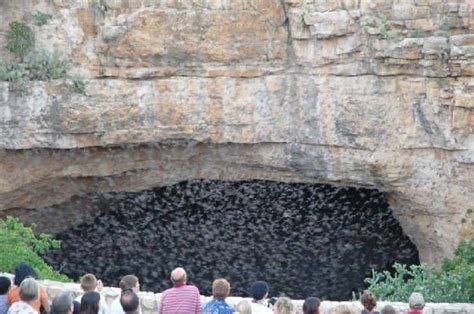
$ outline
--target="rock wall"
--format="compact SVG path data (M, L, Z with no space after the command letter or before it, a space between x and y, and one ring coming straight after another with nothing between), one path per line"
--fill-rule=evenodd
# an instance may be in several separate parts
M0 209L36 208L60 203L74 195L100 191L134 191L196 178L239 180L252 178L285 181L318 182L377 188L388 193L394 213L418 248L423 261L436 263L452 253L460 239L474 236L474 37L473 0L344 0L330 1L308 0L172 0L32 1L0 1L0 34L6 34L9 22L19 19L32 23L34 11L42 11L53 16L43 27L34 26L38 47L60 50L72 60L71 76L77 75L87 84L85 94L71 90L71 81L31 82L28 96L12 91L9 82L0 82ZM3 43L0 47L0 58L9 58Z
M445 303L427 303L422 314L468 314L474 312L474 304L460 303L455 303L451 304ZM45 280L41 280L40 283L46 290L50 299L51 300L62 291L70 291L76 296L80 295L82 292L79 284L73 283L64 283ZM157 313L158 308L161 297L161 293L145 292L139 292L141 314L153 314ZM320 314L333 314L335 306L342 304L348 306L353 314L359 314L363 308L359 302L338 302L322 301L320 308ZM106 287L100 292L109 305L120 295L120 288ZM407 303L399 302L378 302L376 309L380 311L385 305L390 304L396 309L398 313L405 313L409 307ZM225 301L234 306L246 298L234 297L228 297ZM292 300L298 314L302 313L303 300ZM213 297L205 296L201 296L201 303L204 304L210 301ZM1 275L6 275L12 278L12 274L0 274Z

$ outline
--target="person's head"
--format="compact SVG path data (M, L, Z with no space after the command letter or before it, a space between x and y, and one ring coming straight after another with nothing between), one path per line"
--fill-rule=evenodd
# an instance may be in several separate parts
M420 310L424 308L425 302L422 294L421 293L413 292L410 296L408 300L409 305L410 309L419 310Z
M291 299L290 299L286 297L279 297L275 304L274 309L274 313L277 314L291 314L295 313L295 309Z
M1 276L0 279L0 295L4 295L7 294L11 286L11 280L7 277Z
M81 299L81 303L80 312L82 314L98 314L99 310L100 294L94 291L89 291L84 294Z
M187 280L187 276L186 272L183 268L179 267L177 268L175 268L171 273L171 278L170 278L174 285L182 285L186 284Z
M268 284L264 281L257 281L252 284L252 285L250 289L250 294L254 300L258 301L266 299L268 296L269 288Z
M122 291L129 289L131 289L135 291L133 292L138 292L139 290L139 282L138 278L134 275L127 275L123 277L122 278L119 283L119 286Z
M223 300L230 295L230 284L226 279L220 278L215 280L214 281L212 285L212 293L214 298L218 300Z
M24 279L28 278L32 278L36 279L37 278L37 274L32 267L31 267L27 264L22 262L15 268L15 272L14 283L16 286L20 286L20 285Z
M351 310L350 309L347 305L339 304L334 309L334 314L351 314Z
M95 275L89 273L81 277L80 284L81 288L86 292L95 291L95 290L97 286L97 279L95 276Z
M246 300L243 300L239 302L236 307L236 312L237 310L239 314L251 314L251 306L250 302Z
M386 305L382 308L381 313L382 314L397 314L395 308L394 308L390 305Z
M54 314L69 314L73 313L74 308L73 305L73 298L70 292L62 292L56 296L53 300L52 305L52 312L54 312Z
M20 289L19 294L21 300L25 302L30 303L37 300L39 296L39 287L35 279L33 278L25 278L20 285Z
M121 294L120 299L120 303L122 307L125 314L138 314L139 312L139 299L137 295L133 290L129 289L128 290L124 290Z
M362 295L361 298L361 303L364 307L366 310L371 311L375 308L377 303L377 299L375 295L371 292L367 290L365 290Z
M310 297L306 299L303 304L303 313L306 314L319 314L319 308L321 301L319 298L314 297Z

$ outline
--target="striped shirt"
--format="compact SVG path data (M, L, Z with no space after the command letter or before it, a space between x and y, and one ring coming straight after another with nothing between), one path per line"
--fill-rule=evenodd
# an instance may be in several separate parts
M194 286L188 285L182 285L180 286L175 286L172 288L165 290L162 295L158 313L161 314L201 314L201 307L200 296L198 288Z

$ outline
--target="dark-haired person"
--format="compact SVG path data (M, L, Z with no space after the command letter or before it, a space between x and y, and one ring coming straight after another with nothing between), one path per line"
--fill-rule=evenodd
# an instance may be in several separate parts
M127 314L139 314L139 299L137 295L133 290L130 289L122 291L120 298L120 303L124 313Z
M212 288L213 300L209 301L206 305L204 305L202 310L202 314L230 314L235 312L234 308L224 301L229 296L230 292L230 284L226 279L220 278L213 281Z
M126 275L119 281L119 286L122 292L126 290L132 290L136 293L140 292L139 291L139 281L137 277L133 275ZM114 300L110 306L110 313L115 314L123 314L124 312L122 308L122 306L120 302L120 296Z
M95 275L90 273L89 273L80 278L80 285L82 289L85 293L90 292L96 292L101 290L103 286L101 281L97 279ZM100 297L99 308L99 313L102 314L107 314L109 313L109 309L104 297ZM76 298L76 301L82 303L82 295L81 295Z
M173 284L172 288L165 290L162 294L158 314L201 314L201 304L199 291L197 287L191 285L187 285L187 275L184 269L180 267L178 267L171 272L171 280Z
M89 291L91 292L86 292L82 297L81 299L80 314L97 314L99 313L100 303L101 297L99 293L94 291Z
M20 263L15 269L14 285L17 287L10 289L7 295L7 304L11 306L14 303L20 301L20 285L25 279L30 278L37 279L37 274L28 264L24 263ZM39 296L32 304L35 310L38 312L40 312L41 305L47 314L50 312L50 305L48 300L48 296L45 289L41 286L39 289Z
M273 311L267 307L266 302L265 302L268 296L269 288L268 284L264 281L255 281L252 285L249 291L252 297L251 307L252 309L252 314L273 314Z
M319 309L321 302L322 301L318 298L314 297L310 297L306 299L303 304L303 313L306 314L319 314Z
M20 300L12 304L8 310L7 314L37 314L40 312L34 308L34 303L39 297L39 288L38 284L34 278L25 278L21 283L19 288L19 292Z
M377 299L375 295L371 292L367 290L365 290L362 295L361 298L361 303L365 309L361 311L361 314L380 314L380 312L376 311L375 310L377 303Z
M11 280L7 277L1 276L0 279L0 314L6 314L8 309L7 300L7 294L11 287Z

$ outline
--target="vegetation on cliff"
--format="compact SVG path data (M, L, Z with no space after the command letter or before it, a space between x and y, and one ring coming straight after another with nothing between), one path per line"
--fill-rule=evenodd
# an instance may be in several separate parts
M18 92L22 94L27 94L26 85L27 81L32 81L36 80L40 81L61 79L66 77L67 72L69 69L69 60L64 57L60 51L54 50L52 53L44 49L35 50L35 32L26 24L19 21L14 21L9 24L9 30L7 34L7 48L12 54L11 60L7 61L0 60L0 80L6 81L10 82L10 89ZM35 16L35 24L39 27L47 23L48 15L39 15L39 12ZM77 92L77 85L74 81L72 87ZM78 92L85 92L81 90Z
M6 272L13 273L16 266L21 262L26 262L35 269L40 279L48 279L62 281L71 281L68 277L55 271L38 255L51 248L58 248L60 245L59 241L55 240L49 235L45 234L35 235L33 231L35 226L25 226L16 218L8 217L0 221L0 272Z
M373 272L371 277L365 280L369 286L368 289L375 293L381 300L396 301L400 301L407 300L410 294L415 291L423 294L427 302L450 302L448 303L463 302L470 303L474 302L474 239L462 242L455 251L454 258L444 260L440 271L436 271L434 267L425 264L408 266L400 264L394 264L394 274L387 271L381 272Z

